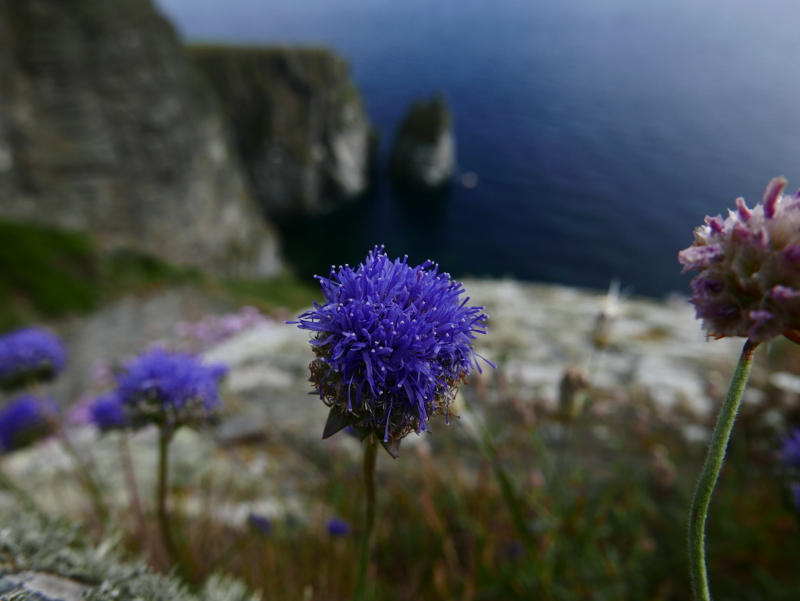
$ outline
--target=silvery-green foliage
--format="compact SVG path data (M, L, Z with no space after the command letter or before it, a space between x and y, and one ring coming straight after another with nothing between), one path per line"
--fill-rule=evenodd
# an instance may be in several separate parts
M259 601L259 597L248 593L245 586L229 577L213 576L198 596L192 595L177 578L157 574L140 562L130 563L121 562L114 541L94 547L83 538L79 526L63 520L24 514L4 515L2 522L7 525L0 530L0 576L9 576L23 572L40 572L70 579L87 587L83 595L84 601ZM17 590L2 595L4 601L42 601L45 597L33 591Z
M199 601L262 601L262 595L250 592L242 582L219 573L214 573L208 579L203 590L199 596Z

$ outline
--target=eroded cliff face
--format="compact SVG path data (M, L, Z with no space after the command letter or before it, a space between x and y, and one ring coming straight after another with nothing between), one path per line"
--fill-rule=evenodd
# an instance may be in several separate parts
M271 275L280 269L277 240L252 198L249 184L211 90L189 60L172 26L145 0L0 0L0 215L4 217L94 232L104 248L135 247L180 264L195 264L225 275Z
M245 164L255 193L267 214L273 216L320 213L363 193L368 188L371 153L371 129L359 96L349 79L347 62L324 49L300 48L244 48L217 46L195 46L188 49L215 89L221 106L228 117L240 156Z

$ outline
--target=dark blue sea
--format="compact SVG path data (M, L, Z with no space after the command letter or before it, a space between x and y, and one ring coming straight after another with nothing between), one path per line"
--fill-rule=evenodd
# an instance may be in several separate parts
M444 199L414 203L399 197L381 180L373 197L338 214L284 225L288 252L302 271L323 270L331 263L357 263L372 245L382 242L393 255L409 254L414 262L432 258L455 275L492 275L605 289L613 277L638 294L660 296L672 291L687 292L689 276L680 276L676 253L691 243L693 229L707 214L724 212L740 194L752 204L759 200L769 178L783 174L794 189L800 184L800 4L794 0L292 0L156 0L188 40L246 43L327 45L348 59L372 121L382 130L384 161L394 129L411 101L441 91L454 111L460 169L477 173L480 185L470 190L456 185Z

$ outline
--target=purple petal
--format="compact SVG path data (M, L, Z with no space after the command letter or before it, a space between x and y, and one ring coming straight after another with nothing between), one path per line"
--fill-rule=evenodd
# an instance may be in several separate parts
M796 291L792 288L780 285L776 285L771 289L770 294L771 297L779 301L788 301L800 297L800 292Z
M800 265L800 244L796 244L785 247L782 252L784 259L788 262L794 265Z
M769 311L761 309L758 309L749 311L749 317L753 322L747 334L752 337L757 333L758 329L762 327L766 322L771 320L774 318L774 314Z
M782 177L772 178L768 184L764 193L763 200L764 213L766 217L770 219L774 217L778 201L783 190L786 185L787 180Z
M696 305L696 313L698 318L721 320L727 320L740 316L740 308L736 305L731 303L725 304L707 303L707 304Z
M747 206L743 197L738 197L735 202L739 216L742 221L746 223L751 219L752 213Z
M700 276L698 276L692 280L691 285L693 296L697 299L707 300L709 296L719 294L724 288L724 282L718 280L710 279Z
M722 232L724 228L724 221L721 216L722 215L718 215L714 217L707 216L705 219L705 222L710 228L713 232L718 234Z
M749 317L759 325L761 325L767 321L774 318L774 314L767 310L759 309L761 310L751 310L749 313Z
M699 269L706 266L710 262L721 258L724 254L719 245L708 245L704 246L693 246L679 252L678 259L680 263L684 266L682 273L695 269Z

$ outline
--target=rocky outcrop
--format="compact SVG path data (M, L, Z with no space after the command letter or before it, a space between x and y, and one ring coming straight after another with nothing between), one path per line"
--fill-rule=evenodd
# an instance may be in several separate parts
M357 197L367 189L369 182L371 130L359 96L349 79L347 62L324 49L264 48L245 48L214 46L194 46L188 50L216 90L221 106L229 119L239 153L246 167L255 193L267 214L273 216L320 213L334 207L343 201Z
M456 151L452 116L442 97L437 96L427 101L418 101L413 104L401 123L395 138L390 163L390 174L394 183L400 187L420 191L432 191L445 187L451 180L456 170Z
M104 248L133 247L181 264L195 264L224 275L270 275L280 268L276 237L262 219L209 87L194 69L171 25L155 10L149 0L0 0L0 216L93 232Z

